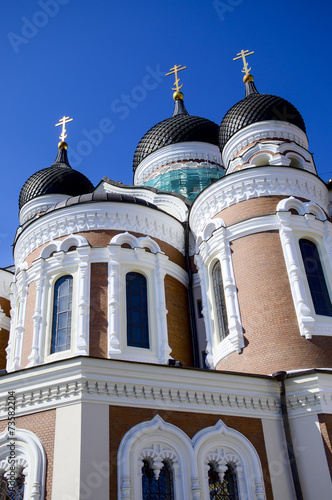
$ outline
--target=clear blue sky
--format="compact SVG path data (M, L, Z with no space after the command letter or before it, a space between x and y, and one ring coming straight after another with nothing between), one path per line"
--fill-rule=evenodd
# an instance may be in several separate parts
M173 110L172 91L173 77L161 77L175 64L187 65L187 69L180 73L186 106L190 114L207 117L219 124L227 110L244 96L240 61L232 60L241 49L255 50L255 54L248 58L259 92L280 95L293 103L300 111L306 124L310 150L313 154L319 174L325 181L332 176L331 151L331 16L331 2L302 0L230 0L220 1L190 0L117 0L11 0L0 4L1 24L0 28L2 69L0 101L2 120L1 190L0 267L12 264L12 244L18 222L18 200L20 189L30 175L51 165L56 157L59 131L54 125L64 114L75 119L67 125L69 150L73 167L87 175L95 186L104 176L132 184L132 159L138 141L150 127L171 115Z

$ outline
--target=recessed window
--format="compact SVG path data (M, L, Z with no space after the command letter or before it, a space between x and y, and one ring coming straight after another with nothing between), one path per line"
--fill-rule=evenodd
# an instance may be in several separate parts
M71 330L72 308L72 292L73 280L72 276L64 276L56 281L54 288L54 299L53 320L52 331L51 350L51 354L70 349L71 341Z
M210 500L239 500L236 475L232 466L229 464L227 470L224 475L223 481L221 481L218 473L217 468L213 463L209 463L209 469L208 473L209 485Z
M174 500L173 476L170 464L166 461L163 461L163 466L159 473L158 480L156 477L152 468L147 460L144 460L142 470L142 484L143 500Z
M304 265L309 287L316 314L327 316L332 316L332 305L325 278L317 246L312 241L305 239L300 239L299 243Z
M212 276L214 292L218 324L219 328L220 338L221 340L225 338L228 334L228 325L226 305L223 283L220 262L218 261L214 266L212 270Z
M202 307L202 300L200 299L198 300L197 301L197 315L199 319L203 318Z
M24 496L24 488L25 478L22 471L15 479L15 484L9 483L7 479L2 475L0 479L0 499L9 500L23 500Z
M147 305L147 282L145 276L136 272L131 272L126 274L126 296L127 318L127 345L134 347L149 348L148 312Z

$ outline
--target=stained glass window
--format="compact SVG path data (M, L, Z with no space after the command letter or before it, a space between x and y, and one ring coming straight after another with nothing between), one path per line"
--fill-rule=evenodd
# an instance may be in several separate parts
M210 468L208 472L209 486L210 500L239 500L238 492L236 475L234 469L231 465L228 465L228 468L224 475L224 478L222 482L220 480L219 475L214 465L210 463L209 466Z
M217 316L220 335L221 340L228 335L228 325L226 305L223 283L222 278L220 262L217 262L214 266L212 270L212 276L216 306Z
M300 239L299 243L308 282L315 310L316 314L328 316L332 316L332 306L323 271L320 258L317 247L312 241L305 239Z
M15 480L15 486L12 488L9 487L8 480L3 476L1 477L0 482L0 500L23 500L24 494L24 486L25 478L22 472Z
M144 460L142 470L142 482L143 500L174 500L173 476L170 464L164 460L163 467L160 472L158 480L155 477L154 472L147 460Z
M64 276L56 281L54 289L54 299L53 322L52 335L51 350L51 354L54 353L70 349L71 339L71 327L72 305L72 296L73 278L70 276Z
M126 274L126 296L127 318L127 345L134 347L149 348L148 314L147 305L147 284L146 279L142 274L135 272L131 272Z

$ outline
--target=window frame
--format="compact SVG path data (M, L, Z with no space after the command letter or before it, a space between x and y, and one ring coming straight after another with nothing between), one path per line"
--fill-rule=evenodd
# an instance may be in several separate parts
M219 343L226 339L229 335L229 330L228 315L226 297L223 277L221 263L219 259L215 259L211 264L210 269L211 275L211 279L214 301L214 322L218 325L219 337ZM220 281L216 284L215 278L214 271L218 265L219 266L220 276ZM218 291L216 294L216 290L218 285Z
M130 271L125 274L125 285L126 289L125 298L126 322L126 344L129 349L131 347L141 349L150 350L150 344L151 340L149 320L149 305L148 284L148 280L145 274L141 272L135 271ZM146 311L143 312L144 304L140 303L140 309L144 316L146 315L146 320L147 324L142 323L142 327L144 327L144 337L148 336L147 337L147 346L143 345L139 346L140 345L135 345L129 344L129 332L128 311L129 307L128 302L128 286L127 279L128 275L132 275L135 274L143 277L145 281L145 287ZM134 339L134 335L132 331L132 336Z
M72 337L73 329L72 331L73 315L73 288L74 280L72 274L65 274L57 279L53 284L53 304L52 327L50 347L50 355L56 354L62 352L70 351L72 347ZM64 311L57 311L56 299L57 285L62 286L58 283L65 278L70 278L71 282L71 294L68 294L70 298L71 308ZM58 322L55 316L59 314L65 312L70 313L70 325L66 327L67 332L66 337L66 346L68 343L68 334L69 336L69 348L65 349L56 350L56 341L58 337L58 333L60 329ZM53 339L55 346L54 345L55 350L53 352ZM67 321L68 323L68 316Z

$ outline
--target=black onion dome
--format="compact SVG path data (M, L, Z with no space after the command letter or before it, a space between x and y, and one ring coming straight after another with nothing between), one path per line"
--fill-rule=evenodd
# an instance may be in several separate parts
M277 120L294 124L306 133L306 129L305 124L301 115L294 105L282 98L274 95L264 94L259 94L253 82L250 81L245 84L246 88L246 94L245 98L234 105L225 115L221 123L219 131L219 147L222 150L230 138L238 131L251 124L262 121Z
M162 121L153 127L143 136L136 149L133 161L133 170L135 171L138 165L150 154L165 146L178 143L195 141L200 142L204 142L218 146L218 125L210 120L201 117L189 115L184 106L182 99L175 100L175 108L173 116Z
M91 192L94 188L89 179L83 174L71 168L68 161L66 149L59 149L56 160L52 166L41 170L32 175L25 183L22 188L19 197L19 210L29 201L40 196L51 194L63 194L71 196L75 196Z

